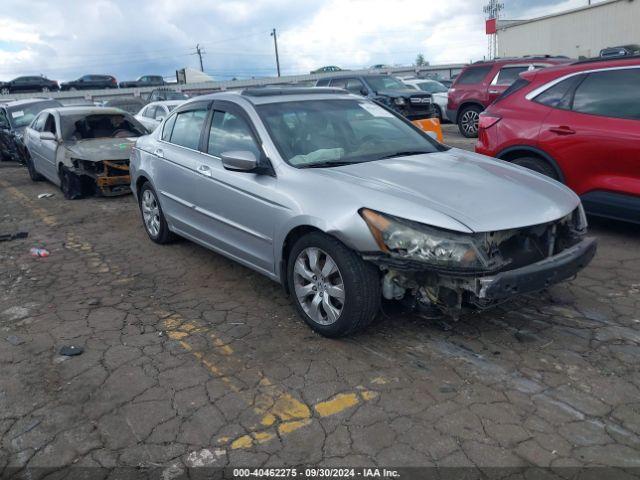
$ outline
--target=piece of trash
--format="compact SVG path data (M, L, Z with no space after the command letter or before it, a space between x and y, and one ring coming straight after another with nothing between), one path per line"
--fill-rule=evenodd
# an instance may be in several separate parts
M38 199L47 198L53 197L55 195L52 193L42 193L38 195Z
M30 249L30 253L32 257L47 257L51 254L50 253L49 251L43 248L40 248L34 247Z
M67 356L76 356L82 354L84 350L83 348L79 346L75 346L71 345L72 346L64 346L59 350L60 355Z
M17 346L22 344L25 343L25 340L18 336L14 335L8 335L10 336L6 337L6 341L8 342L12 345Z
M0 241L11 241L11 240L27 238L28 236L28 232L24 231L19 231L14 233L0 234Z

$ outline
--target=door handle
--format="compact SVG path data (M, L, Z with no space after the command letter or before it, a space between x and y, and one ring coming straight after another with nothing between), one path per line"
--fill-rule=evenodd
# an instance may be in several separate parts
M159 148L154 151L154 155L155 155L161 158L164 158L164 153L162 149Z
M199 173L205 176L210 177L212 176L212 172L210 167L208 165L204 164L199 164L197 168L198 173Z
M559 135L571 135L576 133L575 130L574 130L567 126L559 126L557 127L553 127L549 128L549 131L555 133Z

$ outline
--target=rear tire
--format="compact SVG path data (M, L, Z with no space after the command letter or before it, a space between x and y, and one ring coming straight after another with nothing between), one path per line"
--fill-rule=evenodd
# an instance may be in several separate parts
M381 296L379 272L375 266L364 261L354 252L336 239L320 232L312 232L298 239L293 246L288 259L287 272L288 283L295 308L304 321L315 331L326 337L339 337L349 335L366 327L375 319L380 307Z
M459 130L462 135L467 138L476 138L478 135L478 124L479 116L483 109L475 104L464 108L458 115L458 121L457 121Z
M152 241L159 244L166 244L174 240L175 236L169 229L156 193L152 186L149 182L145 182L142 186L138 197L140 210L144 228L147 234Z
M522 157L514 159L511 163L521 166L542 174L551 178L557 181L561 181L556 171L549 163L542 159L535 157Z
M27 156L25 160L29 175L32 181L35 182L43 181L44 177L40 174L37 171L30 156Z

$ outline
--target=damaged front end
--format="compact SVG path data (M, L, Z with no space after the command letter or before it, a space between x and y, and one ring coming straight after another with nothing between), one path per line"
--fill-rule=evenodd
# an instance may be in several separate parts
M467 234L442 230L365 209L360 212L382 252L362 254L364 259L378 265L383 272L382 293L385 299L410 300L415 306L429 310L437 309L456 319L465 309L486 309L516 295L538 291L573 276L590 262L596 251L596 240L585 237L587 224L581 204L570 214L558 220L539 225L500 231Z
M79 177L83 194L92 193L104 196L115 196L130 193L130 184L129 163L129 159L108 160L96 161L71 158L71 163L73 167L71 172Z

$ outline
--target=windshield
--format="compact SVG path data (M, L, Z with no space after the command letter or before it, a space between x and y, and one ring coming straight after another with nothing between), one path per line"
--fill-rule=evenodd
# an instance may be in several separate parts
M61 121L62 138L67 141L76 141L88 139L107 138L138 137L147 133L144 127L132 117L121 114L80 114L76 115L68 115L62 116Z
M422 90L429 93L444 93L448 92L448 88L438 82L434 81L427 82L422 82L417 85Z
M162 93L160 96L164 97L167 100L181 100L190 98L184 93L180 92L165 92L167 93Z
M267 104L256 107L283 159L293 166L300 167L327 166L377 160L403 154L431 153L445 149L387 110L372 102L365 100L308 100Z
M373 77L364 77L373 90L379 91L384 90L406 90L408 87L403 83L395 77L387 76L377 76Z
M12 127L15 128L20 128L28 126L37 115L44 109L59 107L60 103L56 101L42 101L44 102L39 102L15 106L7 107L8 116Z

